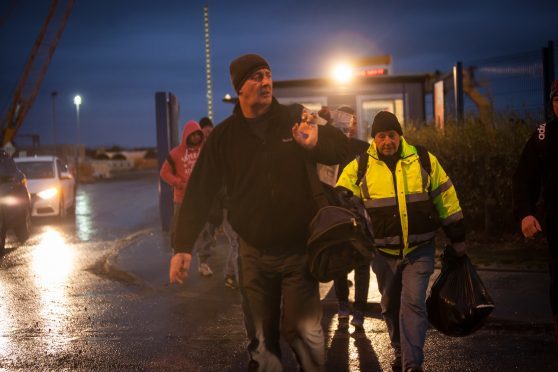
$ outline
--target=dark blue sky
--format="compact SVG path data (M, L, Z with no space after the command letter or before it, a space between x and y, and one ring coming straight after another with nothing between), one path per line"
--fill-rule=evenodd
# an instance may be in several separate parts
M275 1L77 0L75 6L33 107L19 133L40 133L43 145L53 142L52 101L50 91L59 91L56 103L58 142L70 143L75 140L76 116L73 96L78 93L84 98L80 113L81 141L89 146L118 144L126 147L155 145L155 119L154 92L170 91L176 94L181 104L181 123L206 115L205 65L203 23L203 5L209 4L215 121L219 122L228 116L232 107L220 101L226 93L232 93L227 66L234 57L247 52L260 53L269 60L276 80L327 76L329 67L338 56L392 55L394 73L407 74L449 70L454 62L541 49L550 40L558 39L558 1L529 1L477 0L465 2L439 1ZM47 0L19 0L8 14L12 0L4 0L0 6L3 23L0 27L0 109L5 110L50 4Z

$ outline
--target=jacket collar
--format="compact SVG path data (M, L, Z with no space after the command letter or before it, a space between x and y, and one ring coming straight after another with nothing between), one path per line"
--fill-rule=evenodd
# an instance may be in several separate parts
M233 114L238 117L244 119L246 119L243 114L240 106L239 102L237 102L233 110ZM269 113L275 111L279 104L275 97L272 97L272 101Z

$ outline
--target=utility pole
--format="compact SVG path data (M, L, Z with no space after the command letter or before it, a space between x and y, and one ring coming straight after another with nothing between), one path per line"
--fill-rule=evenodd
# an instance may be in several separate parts
M56 97L58 94L58 92L56 91L52 91L51 94L52 99L53 117L53 144L56 145L58 144L57 138L56 123L56 114L55 105Z
M208 8L207 4L204 8L204 22L205 44L206 70L207 92L208 117L213 121L212 89L211 68L210 48L209 27L209 19Z

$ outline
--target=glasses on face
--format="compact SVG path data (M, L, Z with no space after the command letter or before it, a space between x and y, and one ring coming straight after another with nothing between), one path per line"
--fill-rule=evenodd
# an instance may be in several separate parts
M272 76L271 71L267 70L260 70L250 76L249 80L259 83L263 81L264 79L271 80L272 78Z

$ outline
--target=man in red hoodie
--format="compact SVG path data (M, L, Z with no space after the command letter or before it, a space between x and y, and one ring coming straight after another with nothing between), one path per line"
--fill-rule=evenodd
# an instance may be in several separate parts
M185 125L183 130L181 143L176 147L171 150L160 171L160 177L172 187L174 191L174 211L171 230L171 242L173 242L176 229L177 216L187 185L204 142L204 134L199 124L195 120L190 120ZM196 245L199 261L198 271L203 276L211 276L213 273L207 263L211 251L213 235L208 239L206 236L209 232L203 229L198 238Z

